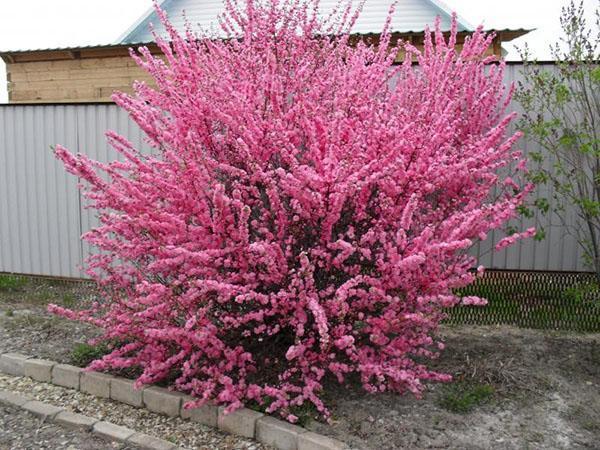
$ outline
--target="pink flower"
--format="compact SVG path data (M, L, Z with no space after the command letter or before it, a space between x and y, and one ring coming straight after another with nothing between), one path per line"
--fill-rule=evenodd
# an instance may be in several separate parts
M502 239L496 244L495 248L497 251L505 248L517 242L518 240L533 237L536 233L536 228L532 227L521 233L515 233L510 236L506 237Z
M503 63L493 64L485 55L494 38L479 29L456 51L456 18L447 38L437 22L434 32L426 34L422 51L407 45L407 63L395 66L395 40L386 27L376 45L350 38L355 16L348 10L347 22L313 20L310 8L282 9L279 2L227 2L221 27L229 39L215 40L205 33L180 35L157 6L157 13L169 37L156 37L161 56L141 46L131 56L154 83L135 82L133 95L118 93L113 97L145 134L153 152L143 153L112 131L106 136L119 157L106 164L57 147L55 154L68 171L81 179L89 205L98 212L100 224L83 237L95 250L88 260L87 272L97 281L102 298L89 309L77 312L51 305L50 312L96 325L113 351L89 366L96 370L134 368L141 372L137 385L166 381L195 398L188 406L212 403L225 405L228 413L252 401L294 423L295 409L308 402L327 419L329 412L322 398L325 376L343 383L349 375L358 378L366 391L421 394L425 380L448 381L451 377L431 371L423 361L443 347L434 334L445 311L461 302L452 292L476 279L468 248L511 220L533 187L523 182L523 159L503 185L497 169L507 170L518 155L511 150L521 134L508 133L514 115L503 115L507 99L502 81ZM536 233L531 229L500 240L498 249ZM466 297L462 304L484 304L482 298ZM507 190L499 199L490 194Z
M353 337L347 335L340 338L335 341L335 345L341 350L342 350L352 345L355 341Z
M485 299L473 296L462 297L462 302L460 302L464 305L479 306L483 306L487 305L488 301Z

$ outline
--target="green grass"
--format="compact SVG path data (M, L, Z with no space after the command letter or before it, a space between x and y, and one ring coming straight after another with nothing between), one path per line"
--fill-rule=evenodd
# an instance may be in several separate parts
M55 328L63 319L56 316L39 316L35 314L14 315L14 310L11 315L7 316L12 318L1 326L9 330L28 329L45 330L49 331Z
M67 307L67 308L71 308L75 306L77 302L76 296L70 293L65 293L64 295L63 293L60 303L61 305Z
M596 421L590 420L583 423L582 426L585 430L595 433L600 432L600 423L599 425Z
M446 410L457 413L465 414L470 412L479 406L489 402L493 397L495 391L493 387L487 384L471 383L463 381L455 383L445 386L439 400L439 405Z
M581 304L584 303L590 303L595 304L600 307L600 286L594 282L583 282L575 284L575 285L564 290L563 295L564 299L572 302Z
M52 292L48 290L38 290L40 291L32 292L30 296L31 297L29 297L32 303L39 304L46 304L55 299L55 294Z
M0 304L9 306L13 309L19 309L18 305L23 305L25 308L29 305L40 307L44 307L50 303L54 303L69 308L77 308L79 304L83 303L91 297L97 294L92 284L83 284L80 282L75 282L51 279L41 277L6 274L0 274Z
M18 291L24 287L27 282L26 278L18 276L5 274L0 274L0 291L5 292L13 292Z
M101 358L105 355L109 353L108 347L101 345L95 346L84 343L79 343L81 344L76 344L71 353L71 360L73 364L79 367L86 367L93 361Z
M500 277L492 275L477 280L469 286L456 290L458 296L479 296L488 300L488 305L483 307L469 306L461 306L451 309L446 323L453 325L461 325L465 324L484 325L504 324L532 328L554 330L565 330L583 332L600 332L600 287L593 281L583 275L579 278L562 278L548 274L538 274L514 273Z

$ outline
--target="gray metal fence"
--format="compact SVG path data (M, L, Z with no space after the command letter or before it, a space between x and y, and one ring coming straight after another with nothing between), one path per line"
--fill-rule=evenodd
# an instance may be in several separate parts
M487 240L481 243L474 249L474 253L478 256L480 263L486 267L498 269L540 270L553 271L587 271L591 269L585 266L581 251L574 237L568 233L568 228L578 220L575 208L566 206L562 219L555 214L545 214L535 211L535 216L530 219L524 219L514 224L519 229L525 229L532 226L543 226L546 233L545 239L539 242L532 239L527 239L503 251L498 252L492 251L493 244L505 235L500 231L491 233ZM518 84L523 78L523 66L519 64L509 64L505 73L505 82ZM533 198L546 198L552 211L554 204L551 186L546 185L537 187ZM525 138L518 142L518 148L526 153L533 151L548 154L534 142ZM519 104L513 101L509 108L520 115L523 111ZM551 156L544 159L545 169L553 168L554 160ZM550 71L558 70L553 63L546 63L543 68Z
M112 129L126 136L139 147L143 145L143 134L129 119L126 113L112 104L87 104L83 105L4 105L0 107L0 272L9 272L66 277L82 277L81 265L90 248L80 240L80 235L96 223L93 210L85 209L77 187L77 180L65 171L63 166L54 157L51 146L61 144L73 151L84 153L94 159L108 161L117 157L107 144L104 135L105 130Z
M106 143L104 133L107 128L121 133L138 146L143 146L143 134L129 119L125 112L111 104L83 104L79 105L0 105L0 272L9 272L67 277L83 277L80 267L90 250L79 237L95 223L94 212L84 208L77 187L77 180L66 172L60 163L55 160L51 150L52 145L61 144L73 151L84 153L94 159L108 162L116 156ZM481 264L491 268L506 269L575 271L585 270L575 241L565 231L556 217L537 215L532 219L522 220L521 227L543 224L547 232L547 238L539 243L530 239L501 252L491 252L492 243L502 238L501 232L492 232L488 239L474 249ZM509 65L506 74L507 82L518 81L522 69L520 65ZM535 145L525 140L519 144L526 151L534 149ZM547 189L538 189L537 195L549 198Z

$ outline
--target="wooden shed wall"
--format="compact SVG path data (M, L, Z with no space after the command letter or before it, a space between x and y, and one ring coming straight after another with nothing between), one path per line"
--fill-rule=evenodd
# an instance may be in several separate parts
M128 56L116 56L66 60L44 61L16 62L7 64L7 75L9 99L10 103L37 102L41 103L64 102L88 102L92 101L111 102L110 97L114 90L130 92L133 80L149 80L148 76L136 66L133 60Z
M7 53L1 55L6 62L9 103L58 103L89 102L111 102L111 95L116 90L131 93L134 80L151 81L150 77L138 67L129 55L126 45L117 47L62 50L56 50ZM423 36L400 36L399 38L411 41L417 48L422 47ZM501 41L498 36L487 53L501 55ZM464 35L459 35L457 49L461 49ZM151 43L149 47L153 53L158 53L158 48ZM398 59L402 60L403 56L399 55Z

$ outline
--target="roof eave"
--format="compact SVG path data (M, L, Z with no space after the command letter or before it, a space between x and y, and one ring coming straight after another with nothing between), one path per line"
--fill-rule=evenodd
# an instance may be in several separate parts
M454 13L456 14L457 20L459 27L463 27L465 31L475 31L476 27L455 11L454 11L449 7L443 1L439 0L428 0L437 10L444 14L448 17L451 18Z
M87 46L63 48L34 49L20 50L10 50L0 51L0 57L7 63L69 59L74 59L107 56L112 56L116 51L124 56L128 54L128 49L133 47L146 46L153 52L157 53L160 51L154 42L135 42L129 43L106 44ZM486 32L495 33L499 42L509 42L522 36L533 30L526 29L504 29L502 30L486 30ZM411 36L423 36L423 31L412 30L414 31L399 31L392 34L400 38ZM354 36L370 37L379 35L379 33L358 33ZM469 35L473 31L460 31L459 36Z
M151 17L155 10L154 5L145 11L133 24L114 41L115 44L123 44L127 42L129 36L134 34L137 30L147 19ZM172 0L159 0L159 6L164 9L167 2Z
M496 33L499 38L502 42L509 42L516 39L521 37L535 30L536 29L507 29L503 30L491 30Z

